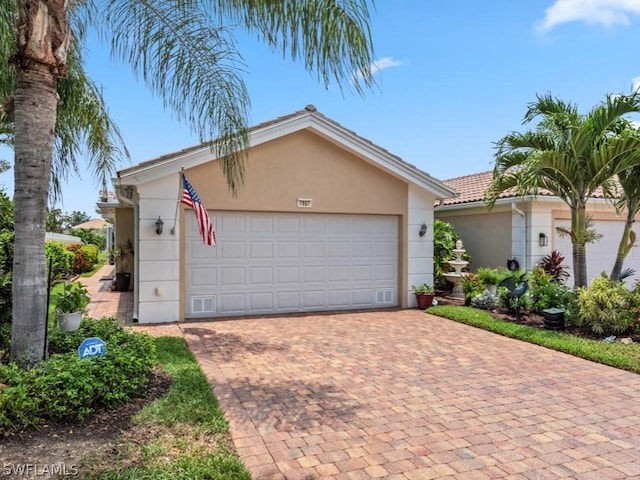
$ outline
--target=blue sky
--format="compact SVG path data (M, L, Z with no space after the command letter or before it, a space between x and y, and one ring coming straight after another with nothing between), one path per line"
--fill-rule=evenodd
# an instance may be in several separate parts
M518 1L508 0L435 2L420 0L378 0L372 19L374 47L378 64L378 87L362 97L334 87L326 89L300 65L287 60L240 32L237 39L246 63L246 81L251 99L250 125L256 124L313 105L322 113L441 180L492 169L495 142L512 130L523 131L522 118L527 106L539 94L549 93L577 104L584 113L611 93L629 93L640 80L640 60L635 52L640 39L640 0L576 0ZM91 43L87 56L89 73L102 87L111 114L121 129L131 153L132 165L199 143L185 125L180 125L125 67L110 62L102 46ZM56 206L64 211L82 210L93 216L99 187L87 172L82 172L81 177L70 180L63 189L63 203ZM0 185L13 194L13 171L0 175ZM0 158L12 159L12 151L0 150Z

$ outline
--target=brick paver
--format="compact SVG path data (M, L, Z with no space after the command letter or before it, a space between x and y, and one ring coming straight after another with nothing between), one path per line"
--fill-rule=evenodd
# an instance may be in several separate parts
M440 479L525 478L640 478L640 376L497 335L413 310L234 319L223 321L184 323L153 327L137 327L156 334L182 334L199 361L230 423L231 434L238 452L256 480L336 478Z
M93 275L86 278L80 277L79 280L86 286L91 298L91 301L87 309L87 315L91 318L97 318L110 317L117 318L119 322L126 325L131 324L133 317L133 292L117 292L111 290L111 284L114 277L114 266L110 265L106 265Z

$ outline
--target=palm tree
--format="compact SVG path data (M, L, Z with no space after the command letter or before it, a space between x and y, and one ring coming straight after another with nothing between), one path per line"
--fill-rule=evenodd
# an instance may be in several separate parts
M619 210L626 210L626 218L625 225L618 248L614 264L610 276L611 280L619 280L624 262L624 260L636 242L636 234L632 229L636 214L640 213L640 167L634 167L617 174L622 191L622 196L616 205Z
M16 70L13 110L15 165L15 240L13 290L14 302L11 359L28 366L41 359L44 349L44 317L46 297L44 231L54 148L58 83L69 69L67 61L72 38L82 46L83 32L92 26L111 47L112 56L127 64L181 121L187 122L203 141L208 141L218 157L230 189L235 192L242 181L244 153L248 144L246 129L249 100L241 74L244 66L234 41L232 24L249 31L273 48L301 62L325 84L352 85L359 94L373 83L370 68L373 59L367 0L234 1L180 0L113 0L106 2L87 0L16 0L0 4L0 10L11 9L16 16L16 44L12 60ZM2 12L0 18L11 18Z
M529 105L523 123L528 123L540 117L536 130L522 133L512 132L497 142L496 158L492 182L485 193L485 204L491 209L502 192L513 191L519 196L535 195L542 189L547 190L570 206L571 226L568 233L571 237L575 286L585 286L587 277L585 244L592 238L586 213L587 200L600 188L609 198L615 194L615 176L632 167L640 164L640 138L627 132L614 133L619 121L626 114L640 111L640 94L634 93L630 95L608 95L605 101L597 105L586 115L579 114L576 106L548 95L537 97L537 101Z

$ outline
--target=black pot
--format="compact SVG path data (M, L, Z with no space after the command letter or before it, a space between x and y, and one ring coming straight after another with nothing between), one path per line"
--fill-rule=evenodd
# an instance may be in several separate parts
M128 291L130 285L131 273L125 272L116 273L116 291Z
M543 320L545 328L553 330L557 330L564 329L565 327L564 310L553 308L549 309L543 310Z

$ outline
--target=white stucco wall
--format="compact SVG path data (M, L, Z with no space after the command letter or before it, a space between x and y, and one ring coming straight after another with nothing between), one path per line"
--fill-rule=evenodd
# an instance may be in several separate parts
M139 262L136 289L138 293L138 316L140 323L152 323L171 322L180 320L179 303L180 299L179 280L180 273L179 262L179 226L176 220L175 235L171 234L175 215L179 189L177 174L141 185L138 189L140 194L137 257ZM158 235L154 229L159 215L164 222L163 234Z
M407 247L408 261L408 286L426 283L433 286L433 205L436 197L426 191L410 185L408 191ZM408 290L406 299L410 308L417 305L414 295ZM427 232L422 238L418 235L423 223L427 224Z

